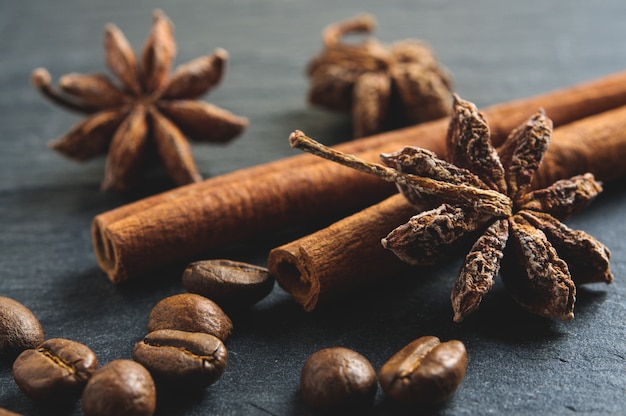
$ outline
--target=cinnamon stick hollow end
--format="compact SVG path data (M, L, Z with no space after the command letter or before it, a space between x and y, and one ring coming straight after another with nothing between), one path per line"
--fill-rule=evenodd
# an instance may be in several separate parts
M92 223L91 233L95 256L100 267L107 275L111 282L116 284L126 280L126 274L123 270L122 263L117 261L116 248L111 238L107 234L105 229L96 216L96 219Z
M97 262L99 266L113 284L119 284L137 276L141 276L158 269L166 264L172 264L173 259L162 253L162 242L157 239L154 243L155 247L146 243L148 234L145 230L150 229L145 220L135 221L135 218L122 218L112 224L107 223L105 218L96 216L92 222L91 229L92 244ZM179 259L184 258L170 246L173 256ZM143 231L137 231L137 222L141 222ZM154 258L162 258L164 262L156 262Z
M307 254L304 250L289 250L275 249L270 254L269 260L270 264L269 268L273 271L273 276L281 276L280 284L283 289L289 293L298 304L302 305L306 311L310 311L314 309L318 303L320 291L320 279L318 274L316 274L315 269L307 269L306 265L310 262L306 260Z

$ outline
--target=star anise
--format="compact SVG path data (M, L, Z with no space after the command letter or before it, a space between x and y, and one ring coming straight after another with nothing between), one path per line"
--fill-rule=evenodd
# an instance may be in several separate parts
M190 146L185 135L194 140L224 143L239 135L248 124L248 120L205 102L196 100L218 84L222 79L228 55L224 49L216 49L213 54L196 59L180 66L170 76L170 71L176 51L172 23L162 11L155 10L152 29L145 43L139 63L128 41L119 28L112 24L105 26L104 44L106 64L119 81L115 82L103 74L67 74L59 80L59 92L52 87L50 73L41 67L32 72L32 83L50 100L69 109L90 115L64 136L50 143L50 147L73 159L83 161L104 153L108 153L102 189L107 190L127 191L132 188L140 175L143 162L150 146L154 146L162 163L173 180L180 185L202 180L195 164Z
M396 183L401 193L421 211L382 239L382 245L408 264L422 265L436 262L473 237L477 238L466 258L451 295L455 321L460 322L470 313L477 309L483 297L492 287L504 257L502 277L513 298L528 311L546 317L572 319L577 284L600 282L610 283L613 278L609 262L610 252L604 245L585 232L571 229L560 221L585 208L603 189L590 173L558 181L543 189L533 190L533 176L540 164L551 138L552 124L542 110L512 132L502 146L496 150L491 144L489 126L474 105L455 96L451 121L447 137L448 162L437 158L433 152L415 147L407 147L397 153L380 155L386 166L368 163L320 145L297 131L289 139L293 146Z
M377 133L387 128L391 122L392 115L398 115L399 120L393 120L400 125L413 124L439 118L450 114L452 81L446 69L440 65L431 48L423 42L409 39L386 45L371 38L360 44L342 42L343 36L352 33L371 33L376 25L371 15L360 15L329 26L323 32L324 50L307 65L307 73L311 82L308 97L310 102L332 110L352 112L354 136L359 137Z

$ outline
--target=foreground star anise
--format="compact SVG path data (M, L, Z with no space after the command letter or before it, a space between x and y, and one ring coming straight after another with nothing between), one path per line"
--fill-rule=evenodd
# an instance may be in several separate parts
M491 144L488 125L474 105L455 96L453 112L447 137L448 162L437 158L434 153L421 148L407 147L397 153L381 155L386 166L371 164L322 146L297 131L289 139L293 146L396 183L400 191L408 200L422 211L382 239L382 244L405 262L416 265L433 264L472 236L479 235L466 258L451 295L455 321L460 322L470 313L477 309L484 295L493 285L506 249L507 254L502 273L505 285L517 302L530 312L546 317L572 319L577 284L612 281L608 248L584 232L568 228L561 220L583 209L601 192L601 186L590 173L558 181L545 189L532 190L532 180L548 146L553 124L541 111L511 133L498 151Z
M388 127L393 114L400 120L393 120L402 125L414 124L439 118L450 114L452 81L446 69L440 65L431 48L423 42L409 39L386 45L374 39L369 39L361 44L342 42L344 36L351 33L371 33L375 26L374 17L367 15L360 15L353 18L328 26L323 33L324 50L307 65L307 73L311 82L308 97L310 102L332 110L352 112L354 136L361 137L382 131Z
M105 175L102 185L103 190L127 191L132 188L139 178L144 158L150 146L154 146L162 163L173 180L180 185L198 181L202 179L196 167L186 135L193 140L224 143L239 135L248 124L247 120L203 101L194 101L221 81L228 55L224 49L217 49L212 55L204 56L182 65L170 76L170 71L176 51L172 23L162 11L155 10L152 30L144 45L140 65L124 34L113 24L106 25L104 41L106 64L119 81L120 86L103 74L67 74L59 80L60 92L52 89L50 73L41 67L32 73L33 84L52 101L65 107L89 115L85 120L74 126L70 132L49 144L52 148L71 158L81 161L108 152Z

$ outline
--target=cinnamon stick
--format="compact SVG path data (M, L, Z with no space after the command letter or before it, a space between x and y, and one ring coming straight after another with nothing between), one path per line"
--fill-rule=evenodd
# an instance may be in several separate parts
M381 246L380 240L396 227L408 221L417 211L402 195L396 194L381 202L337 222L326 228L274 249L269 254L268 267L279 283L306 310L310 311L319 304L389 277L406 265ZM548 151L536 176L534 186L541 189L557 180L588 172L593 173L598 180L607 181L626 175L626 163L622 163L626 156L626 106L561 126L554 130Z
M231 243L273 228L333 213L355 211L391 195L395 189L392 185L358 172L308 155L300 155L227 174L150 197L95 216L92 226L92 238L96 257L100 266L114 283L156 270L167 264L197 256L216 246ZM510 130L539 108L543 107L556 126L626 104L626 71L616 74L548 93L487 108L484 112L492 129L492 137L495 143L501 142ZM336 147L341 150L377 162L379 153L393 151L404 145L420 146L442 153L448 119L443 119L352 141Z

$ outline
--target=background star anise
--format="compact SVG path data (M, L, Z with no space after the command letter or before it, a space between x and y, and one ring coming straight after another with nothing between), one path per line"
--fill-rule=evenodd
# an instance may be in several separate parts
M193 140L224 143L239 135L248 124L248 120L198 99L221 81L228 56L226 50L218 49L211 55L204 56L182 65L170 76L170 71L176 52L172 23L162 11L155 10L152 29L144 45L139 63L129 43L121 31L113 24L106 25L104 41L106 64L120 82L116 83L103 74L67 74L59 80L59 91L53 89L49 72L41 67L32 73L33 84L52 101L67 108L90 115L64 136L52 142L50 147L69 157L81 161L108 152L102 189L107 190L128 191L138 180L145 157L151 147L155 148L160 160L173 180L180 185L201 180L185 135Z
M604 245L585 232L569 228L560 221L586 207L603 189L590 173L558 181L545 189L533 190L531 181L548 147L553 124L541 111L511 133L503 145L497 150L491 145L489 127L474 105L455 96L452 116L447 137L448 162L440 159L432 152L417 147L407 147L397 153L381 155L386 167L369 163L322 146L297 131L290 139L293 146L396 183L401 193L422 211L389 233L382 241L383 246L392 251L402 260L413 265L433 264L470 239L477 238L466 258L451 295L455 321L459 322L478 307L483 297L492 287L504 257L502 276L506 286L516 301L530 312L546 317L572 319L577 284L600 282L610 283L613 279L609 262L610 252Z
M451 107L452 80L446 69L440 65L431 48L423 42L409 39L386 45L374 39L368 39L361 44L342 42L343 36L352 33L371 33L375 26L374 17L367 15L361 15L329 26L323 32L324 50L307 64L307 72L311 83L308 96L310 102L332 110L352 112L354 136L359 137L377 133L388 127L393 116L398 118L394 123L405 125L428 121L448 115Z

